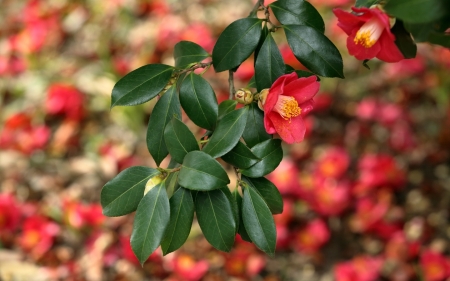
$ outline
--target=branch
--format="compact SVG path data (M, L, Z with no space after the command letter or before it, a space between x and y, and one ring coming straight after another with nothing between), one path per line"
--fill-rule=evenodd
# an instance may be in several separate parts
M235 93L234 80L234 74L232 70L229 70L229 80L228 78L229 86L229 98L230 100L233 99Z
M249 17L255 16L260 7L264 7L264 0L258 0L256 4L255 2L255 5L249 15Z

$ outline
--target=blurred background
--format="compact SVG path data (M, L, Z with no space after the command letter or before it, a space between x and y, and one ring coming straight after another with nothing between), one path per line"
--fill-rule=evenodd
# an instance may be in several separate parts
M347 0L310 0L325 19L327 36L339 47L344 58L345 80L322 78L315 109L307 118L307 139L302 143L284 147L285 157L279 167L267 177L280 189L284 199L284 213L275 217L277 232L277 249L274 257L266 256L254 246L237 237L234 249L229 253L221 253L210 246L195 222L187 242L180 250L163 257L159 248L141 268L131 249L129 241L134 215L115 218L104 217L99 202L101 187L120 171L135 164L156 167L146 148L145 138L147 123L155 101L138 106L110 108L110 96L114 84L128 72L148 63L173 64L172 47L181 40L194 41L211 52L217 37L229 23L248 15L253 6L252 1L232 0L112 0L108 1L28 0L2 0L0 12L0 260L0 281L43 280L99 281L104 280L318 280L322 281L423 280L431 281L450 280L449 212L450 208L450 124L449 91L450 50L425 44L419 46L417 58L389 65L376 60L369 61L370 71L348 53L345 46L346 35L336 25L337 20L330 11L337 7L348 9L353 3ZM220 101L228 97L227 73L215 74L212 68L203 76L210 81ZM291 53L281 30L275 37L286 63L298 69L304 69ZM235 76L237 88L245 86L253 75L253 59L249 58L238 70ZM188 123L193 133L201 133L193 124Z

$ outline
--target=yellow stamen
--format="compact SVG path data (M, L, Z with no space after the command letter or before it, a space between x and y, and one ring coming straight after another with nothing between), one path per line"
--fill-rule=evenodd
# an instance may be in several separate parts
M273 110L280 114L280 116L284 118L285 120L289 120L289 122L291 122L291 118L294 117L299 116L301 113L301 109L298 105L298 102L293 97L289 96L279 95L277 102Z
M355 44L359 44L366 48L369 48L373 46L377 41L381 35L383 31L383 24L375 17L373 17L373 18L364 24L358 31L354 39Z

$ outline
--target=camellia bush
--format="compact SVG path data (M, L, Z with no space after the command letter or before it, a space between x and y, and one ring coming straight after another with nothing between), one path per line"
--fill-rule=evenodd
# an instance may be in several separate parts
M314 107L314 97L319 90L319 83L326 79L344 79L344 67L341 54L331 40L324 35L325 25L321 16L310 2L295 0L278 0L266 6L262 0L257 2L248 17L236 20L223 30L210 54L195 42L181 41L174 46L174 65L158 64L145 65L128 73L115 84L111 97L111 109L117 106L134 106L157 99L149 120L146 136L147 148L157 167L135 166L125 169L103 187L101 194L101 205L106 216L123 216L136 211L130 243L134 253L142 265L160 245L164 256L180 248L188 238L195 215L205 238L216 249L227 252L232 251L237 233L244 240L252 243L269 255L274 255L277 241L277 233L273 215L283 213L283 199L275 184L264 177L276 169L283 159L282 141L288 144L303 142L307 126L304 119ZM450 47L447 30L450 26L450 4L442 0L393 0L387 1L357 0L351 11L333 9L340 27L348 36L346 44L350 54L367 66L369 60L375 58L387 62L395 62L416 57L416 42L425 42ZM228 72L229 99L218 103L215 92L202 74L212 66L216 72ZM234 89L234 74L252 54L254 58L254 76L246 88ZM285 63L273 36L283 32L295 58L309 71L296 69ZM184 114L205 133L197 138L182 120ZM228 187L230 180L226 169L234 169L236 180L231 184L236 187L231 191ZM170 163L166 168L160 165L170 155ZM281 25L272 23L272 15Z

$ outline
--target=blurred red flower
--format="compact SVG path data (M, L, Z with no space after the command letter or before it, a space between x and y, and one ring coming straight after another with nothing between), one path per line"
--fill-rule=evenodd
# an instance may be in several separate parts
M306 226L295 232L293 232L293 236L291 242L293 248L301 252L310 254L316 252L328 241L330 237L330 233L326 224L322 219L315 219L309 222L308 222Z
M83 117L85 112L84 103L83 105L84 99L83 94L74 87L69 85L61 84L54 84L49 87L46 103L46 108L47 114L52 115L61 115L70 120L76 121L80 121Z
M375 57L386 62L396 62L405 59L395 43L395 37L390 30L390 20L387 14L376 7L372 8L361 7L361 8L352 7L353 13L346 12L341 9L332 9L339 21L338 24L349 36L347 39L347 45L350 55L354 56L359 60L371 59Z
M278 78L274 83L270 89L263 90L261 93L261 101L264 111L264 124L266 131L270 134L278 133L283 141L289 144L296 142L300 142L304 139L306 128L303 118L308 112L312 110L314 103L312 98L317 94L320 86L315 76L304 78L298 78L296 73L294 73L284 75Z
M329 179L316 177L313 190L312 189L311 197L306 199L306 200L310 205L313 210L317 213L323 216L333 216L341 214L351 203L351 187L349 182L345 180L337 181L331 178Z
M55 223L40 215L34 215L27 218L26 219L23 224L23 229L18 238L19 244L24 250L28 252L36 259L38 259L46 253L52 246L54 242L55 237L59 234L60 230L59 225Z
M441 254L427 249L421 254L420 259L420 265L423 273L424 281L442 281L446 278L450 277L450 260Z
M176 273L179 278L178 280L194 281L198 281L205 275L209 268L209 263L205 260L196 261L193 257L187 254L182 253L177 255L172 261L172 265L174 273Z
M225 265L225 269L227 273L233 276L239 277L246 278L245 280L250 279L259 273L264 267L266 263L266 257L257 252L255 246L247 243L245 244L241 244L231 251L229 255L227 255Z
M284 157L283 159L275 170L266 177L278 188L278 189L282 195L298 195L300 187L299 182L299 170L295 163L290 158Z
M346 173L350 163L350 158L347 152L343 148L339 147L330 147L323 151L320 157L315 164L316 168L315 169L317 176L328 178L338 179L342 177Z
M362 256L356 256L353 260L337 264L334 270L334 273L336 281L373 281L378 280L381 267L383 263L382 259L378 257Z
M6 193L7 194L0 194L0 234L5 234L3 233L9 232L13 232L18 226L20 221L21 213L19 206L16 201L14 196L10 194Z
M104 222L105 218L102 213L101 205L97 204L83 204L79 202L73 201L64 201L64 215L66 223L73 227L78 229L84 227L95 227L100 226Z

